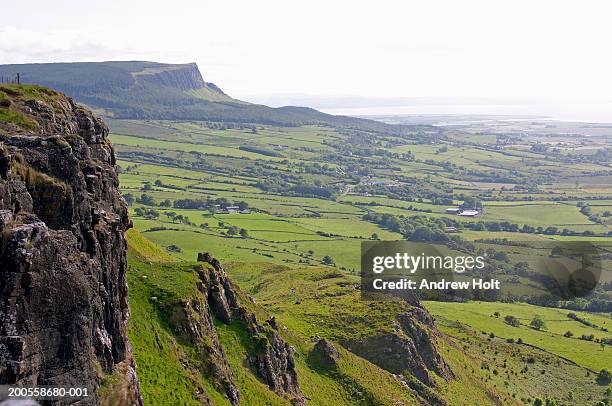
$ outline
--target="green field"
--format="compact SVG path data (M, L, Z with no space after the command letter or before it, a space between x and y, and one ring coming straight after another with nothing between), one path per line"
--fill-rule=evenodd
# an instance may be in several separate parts
M145 325L153 322L144 298L165 285L182 290L167 266L194 260L199 252L210 252L226 264L230 276L266 312L274 315L291 333L288 337L299 353L297 365L303 392L317 404L414 404L414 390L406 391L385 368L385 361L351 348L356 343L396 331L395 318L407 307L363 302L358 293L361 242L376 238L389 241L409 238L404 225L425 224L431 229L454 224L458 229L447 237L475 244L473 249L505 252L507 261L492 262L494 274L518 301L548 295L535 265L548 257L554 241L593 241L603 246L612 242L610 221L603 215L612 205L612 184L587 182L589 171L606 172L606 165L550 159L519 146L502 149L478 146L487 135L468 136L431 144L417 131L408 137L319 126L285 127L258 125L255 133L249 128L212 128L205 122L115 120L112 125L123 194L131 197L130 213L137 232L131 236L137 272L131 276L137 302L144 310L137 310L133 330L137 361L151 362L142 354L156 345ZM566 317L571 311L604 329L612 327L609 314L564 310L517 303L485 302L451 303L429 301L425 304L443 335L437 346L457 379L439 382L433 392L451 404L532 404L535 397L556 399L564 404L595 404L604 392L594 381L595 373L612 363L609 345L598 342L610 338L610 334ZM190 354L155 326L157 337L163 343L167 373L155 376L153 370L142 373L147 399L163 399L163 394L152 389L158 382L177 387L182 397L199 386L219 397L206 379L183 369L176 360ZM241 333L235 327L220 325L216 326L239 385L247 390L246 400L252 404L283 404L240 364L247 351L240 345ZM315 336L337 341L342 357L340 376L314 368L307 359ZM475 219L446 214L446 208L458 206L472 196L480 200L485 212ZM366 214L388 215L399 221L401 228L364 220ZM583 307L609 300L609 292L599 287L591 298L575 303ZM223 213L222 207L239 203L248 205L248 213ZM537 314L545 320L546 329L539 331L528 326ZM601 282L612 282L611 261L605 261ZM513 265L526 261L530 272L519 275L512 273ZM514 328L503 321L506 315L516 316L522 325ZM201 205L188 209L176 203L187 198ZM142 273L158 276L143 285ZM513 225L512 232L490 226ZM246 144L260 153L239 149ZM580 210L585 204L591 208L588 214ZM529 232L517 232L523 226L531 227ZM593 334L593 342L580 338ZM211 209L213 201L225 202ZM558 231L544 231L551 225Z
M528 194L512 186L549 176L580 177L589 170L604 170L602 166L583 163L564 164L550 159L544 164L539 154L518 149L491 150L465 140L461 145L423 143L418 137L410 139L378 134L375 144L393 143L392 154L412 153L411 160L394 154L383 159L359 156L366 147L357 135L335 128L311 126L293 128L258 126L255 133L248 128L217 129L201 122L114 120L112 138L118 151L122 190L136 198L145 193L159 203L167 199L172 206L177 199L226 199L230 202L245 201L251 209L251 214L213 214L205 210L189 210L172 207L156 207L160 217L144 219L134 214L134 209L151 207L135 203L131 208L137 228L162 247L177 246L181 249L169 254L189 260L200 247L225 247L233 253L221 253L225 259L263 259L292 266L317 265L328 255L337 266L351 271L359 269L359 242L376 237L382 240L402 240L403 233L362 219L365 213L375 213L407 218L422 216L438 221L453 222L459 226L456 236L467 241L502 239L521 242L587 240L605 243L612 240L606 234L612 230L602 214L612 205L612 199L581 200L587 190L574 184L573 199L567 189L556 190L544 182L540 191ZM483 215L474 219L446 214L444 209L458 205L468 195L480 197L485 210ZM527 233L469 229L475 223L505 223L541 230ZM324 188L330 197L314 196L295 192L290 188L310 184L312 193ZM282 155L269 156L240 149L244 144ZM177 224L166 215L169 211L189 218L190 224ZM516 177L516 181L496 181L471 176L484 170L480 176ZM229 227L247 230L248 238L226 235ZM580 204L588 204L597 219L581 213ZM557 227L557 233L543 233L550 226ZM373 167L366 177L358 171ZM560 235L561 230L569 230L570 235ZM612 274L607 274L602 280L612 280ZM595 183L583 181L584 188ZM506 249L502 244L494 249Z

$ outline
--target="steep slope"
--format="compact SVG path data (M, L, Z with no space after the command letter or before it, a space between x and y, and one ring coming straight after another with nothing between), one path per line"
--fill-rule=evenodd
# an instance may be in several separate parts
M135 297L132 305L137 315L130 334L134 339L137 358L142 357L145 400L152 404L168 404L175 395L155 393L155 388L168 383L172 384L176 376L168 375L158 369L150 370L161 358L167 357L166 368L170 371L173 357L175 370L185 378L180 386L193 387L185 394L179 394L179 398L188 403L221 404L228 402L232 404L250 404L246 399L257 397L278 402L289 401L294 404L306 404L298 382L293 349L281 336L275 327L268 322L261 322L256 313L229 280L219 262L206 253L199 256L200 265L184 263L162 266L148 266L136 257L132 258L132 278L135 289ZM240 381L243 377L229 361L226 351L241 347L245 353L240 365L247 365L251 376L258 381L255 393L243 393L246 388ZM241 332L239 341L232 346L222 345L221 330ZM158 321L141 319L144 306L158 316ZM154 331L155 349L150 348L150 331ZM168 345L175 348L169 353L163 354ZM143 296L143 292L147 292L155 296ZM175 362L177 352L180 363ZM166 330L172 334L168 338Z
M131 227L125 202L119 194L114 152L107 138L108 130L104 123L60 93L33 86L0 86L0 384L41 385L89 388L89 395L81 404L142 404L131 348L126 335L126 326L129 316L126 276L127 271L125 230Z
M278 108L246 103L229 97L216 85L204 81L196 64L166 64L136 61L118 61L110 62L0 65L0 76L13 77L20 72L22 82L55 88L85 104L115 118L144 119L202 120L243 123L259 123L286 126L295 126L309 124L321 124L388 132L401 133L407 129L401 126L394 126L375 121L325 114L310 108L289 106Z

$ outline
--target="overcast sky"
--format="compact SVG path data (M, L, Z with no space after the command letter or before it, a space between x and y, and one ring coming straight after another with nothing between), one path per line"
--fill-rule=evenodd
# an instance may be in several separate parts
M479 97L599 101L612 99L611 7L608 1L513 0L509 1L474 0L365 1L311 0L305 1L105 0L3 1L0 12L0 63L119 60L151 60L165 62L197 62L206 80L214 82L234 97L280 93L340 95L358 95L372 97Z

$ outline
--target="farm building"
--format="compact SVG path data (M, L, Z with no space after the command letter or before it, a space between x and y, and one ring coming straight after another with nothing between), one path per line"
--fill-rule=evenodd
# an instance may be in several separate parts
M459 208L447 208L445 211L446 214L455 214L455 215L460 213L461 211L461 209Z
M240 210L241 209L237 206L228 206L226 207L221 209L220 214L238 213Z
M476 217L481 213L477 210L464 210L457 214L460 216L469 217Z

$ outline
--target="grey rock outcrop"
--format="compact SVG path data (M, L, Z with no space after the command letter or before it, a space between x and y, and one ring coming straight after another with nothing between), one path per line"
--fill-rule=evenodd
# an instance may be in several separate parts
M147 69L137 74L138 79L147 81L159 85L179 89L183 91L196 90L206 88L221 95L226 96L224 92L219 87L212 83L205 82L196 64L191 63L182 65L172 65L165 69Z
M331 367L336 366L340 358L340 354L333 344L329 341L325 339L321 339L314 345L313 351L325 365Z
M199 267L197 271L200 279L198 288L208 299L210 312L224 323L239 322L246 329L253 348L249 354L247 361L251 368L256 374L271 390L280 395L291 400L295 404L304 405L306 400L299 386L294 357L296 352L281 336L275 328L268 321L267 326L257 320L256 315L240 302L239 295L236 287L230 281L220 262L207 253L200 253L197 261L208 263L210 267Z
M374 335L359 341L348 341L342 343L353 352L392 373L401 374L408 371L423 383L429 386L436 386L435 380L432 376L432 372L446 380L454 379L454 374L442 357L437 347L436 341L442 336L435 327L432 317L423 309L415 306L412 310L400 316L396 322L396 332L379 335Z
M168 318L168 322L180 340L196 348L201 362L202 375L209 377L220 392L225 394L229 401L234 405L239 404L240 394L235 382L235 379L218 338L209 306L209 301L207 295L189 300L181 300L179 306L175 307ZM200 283L197 288L201 290Z

